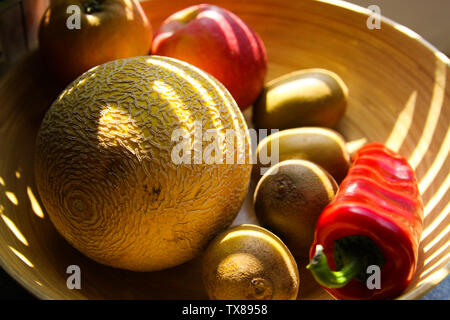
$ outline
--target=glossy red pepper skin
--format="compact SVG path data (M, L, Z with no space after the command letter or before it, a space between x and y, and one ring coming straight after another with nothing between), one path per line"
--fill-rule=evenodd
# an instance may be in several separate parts
M414 173L407 160L379 143L371 143L364 146L356 152L353 163L346 177L341 184L335 198L322 212L317 222L315 232L315 238L310 251L310 258L314 257L316 245L322 245L331 269L335 269L333 249L335 240L352 235L361 235L369 237L379 247L385 259L385 263L381 269L381 288L369 290L366 284L353 278L345 287L334 289L324 288L333 296L338 299L389 299L394 298L401 294L410 282L414 274L418 258L418 248L422 230L423 212L423 207L421 198Z

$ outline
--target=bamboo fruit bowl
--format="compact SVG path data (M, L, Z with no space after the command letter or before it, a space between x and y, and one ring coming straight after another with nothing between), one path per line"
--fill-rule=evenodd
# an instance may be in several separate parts
M450 258L450 188L450 71L448 58L439 52L412 31L390 20L382 18L381 29L367 29L368 10L344 2L275 0L230 0L226 1L210 1L236 13L260 34L267 48L269 61L268 80L292 71L307 68L326 68L340 75L349 88L349 103L346 115L337 127L353 149L366 142L380 141L407 157L415 170L423 199L425 217L417 270L410 286L400 298L413 299L421 297L450 273ZM93 262L71 247L54 229L39 199L34 180L33 164L35 137L44 113L61 90L44 68L37 54L33 52L4 76L0 84L0 236L0 266L39 299L207 299L200 277L200 257L178 267L158 272L139 273L110 268ZM173 12L198 2L151 0L142 3L152 16L154 29ZM331 299L329 295L316 284L305 268L305 262L299 261L301 282L298 299ZM252 188L234 224L257 222L252 210ZM69 275L65 272L70 265L78 265L81 270L81 290L69 290L66 284ZM250 119L250 110L244 115Z

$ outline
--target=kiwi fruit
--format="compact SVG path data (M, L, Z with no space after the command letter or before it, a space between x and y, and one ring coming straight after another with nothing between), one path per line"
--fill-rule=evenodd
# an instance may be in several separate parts
M335 73L325 69L306 69L290 73L270 81L263 90L254 105L253 114L253 122L257 128L276 129L280 130L304 126L320 126L334 128L345 114L347 104L348 88L340 77Z
M296 258L306 258L310 247L313 240L315 224L320 214L326 206L334 199L338 186L332 176L319 166L309 161L301 160L287 160L277 164L268 170L257 184L254 196L255 213L262 226L277 234L286 244Z
M243 224L224 231L211 242L205 252L202 262L202 275L205 288L209 297L215 300L291 300L296 299L299 287L299 275L297 265L294 258L284 243L273 233L257 225Z
M351 160L344 138L336 131L332 129L317 127L303 127L301 128L289 129L280 131L272 134L261 140L257 147L256 154L257 160L253 170L253 176L255 180L259 180L266 170L271 166L282 161L292 159L298 159L307 160L319 165L332 175L336 182L340 183L346 175L350 166Z

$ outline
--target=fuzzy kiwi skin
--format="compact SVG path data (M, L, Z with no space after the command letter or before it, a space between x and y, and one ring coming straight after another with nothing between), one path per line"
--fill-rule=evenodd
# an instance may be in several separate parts
M275 233L283 240L296 258L304 258L308 256L310 246L313 241L315 224L321 212L332 200L337 192L338 186L333 177L320 167L308 161L300 160L287 160L276 165L263 176L256 188L254 198L255 213L261 225Z
M327 171L339 183L343 180L347 173L351 163L350 155L347 149L345 141L341 134L332 129L317 127L304 127L284 130L272 134L263 139L258 145L256 153L257 161L253 169L253 176L255 180L260 180L263 168L267 168L275 163L261 162L262 154L267 154L268 158L273 158L272 154L278 155L278 163L290 159L298 159L307 160L319 165ZM275 148L278 144L278 150Z
M296 262L289 250L279 238L268 230L256 225L243 224L224 231L211 242L204 254L202 262L202 276L204 285L210 299L219 300L293 300L297 297L300 279Z
M257 128L274 129L284 130L285 129L306 126L320 126L332 128L335 127L345 114L347 103L348 89L343 81L337 74L325 69L306 69L293 72L270 81L263 90L255 103L253 113L253 122Z

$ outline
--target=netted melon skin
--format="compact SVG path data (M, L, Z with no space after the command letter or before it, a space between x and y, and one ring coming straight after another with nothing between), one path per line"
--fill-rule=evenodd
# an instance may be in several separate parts
M246 123L231 95L217 80L189 64L170 58L151 56L117 60L91 69L69 85L52 105L45 116L38 133L36 144L35 169L36 184L43 204L54 226L69 243L85 255L102 264L135 271L150 271L163 269L181 264L197 256L205 247L211 238L230 224L236 216L247 192L251 169L250 141ZM201 124L203 135L209 129L217 129L223 138L227 129L237 133L233 151L242 153L244 161L230 161L226 156L232 149L224 142L219 145L223 155L223 163L180 163L174 163L172 155L173 149L179 141L172 141L173 130L182 130L186 134L194 136L195 123Z

